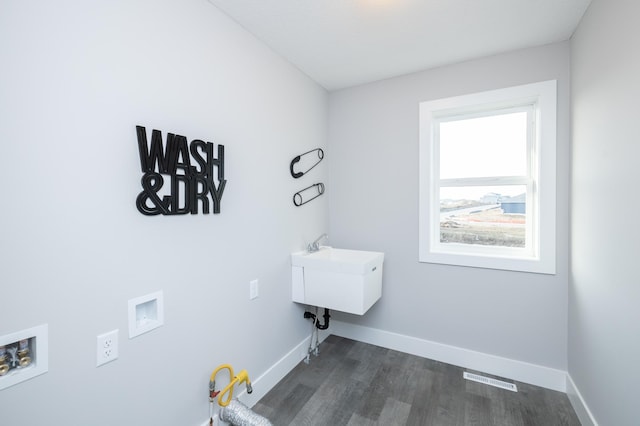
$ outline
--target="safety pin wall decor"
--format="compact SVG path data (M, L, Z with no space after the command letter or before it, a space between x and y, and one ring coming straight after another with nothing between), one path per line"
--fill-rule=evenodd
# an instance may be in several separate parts
M290 166L290 170L292 177L299 178L308 172L321 162L324 156L324 151L320 148L316 148L297 156L291 161ZM297 164L303 168L307 169L303 171L294 171L294 167Z
M294 194L293 199L294 205L299 206L303 205L316 198L323 194L325 189L323 183L316 183Z

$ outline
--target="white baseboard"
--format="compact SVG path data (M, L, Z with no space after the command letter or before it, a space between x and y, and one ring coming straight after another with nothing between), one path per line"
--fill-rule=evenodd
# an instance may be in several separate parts
M567 374L567 390L566 392L573 407L582 425L583 426L599 426L592 414L578 389L569 374Z
M331 334L403 352L494 375L566 393L567 381L567 372L560 370L461 348L390 332L351 324L339 321L332 321Z
M562 392L567 392L577 414L584 426L598 426L567 373L560 370L452 346L386 331L351 324L333 320L330 329L320 334L320 342L331 334L391 349L506 378ZM248 395L244 389L237 398L246 405L252 407L298 364L306 355L309 342L308 336L299 343L265 372L253 381L253 393ZM215 416L214 426L226 425ZM591 423L582 419L580 409L582 413ZM208 420L201 426L209 426ZM569 390L573 392L574 401Z
M296 366L299 362L305 358L309 346L310 338L306 337L265 372L256 379L252 380L253 392L248 395L244 389L238 396L238 399L246 405L252 407ZM331 333L318 331L319 342L324 341Z

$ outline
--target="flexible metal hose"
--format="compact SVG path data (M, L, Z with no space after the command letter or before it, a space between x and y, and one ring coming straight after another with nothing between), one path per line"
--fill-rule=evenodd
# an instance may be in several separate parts
M254 412L245 405L236 399L234 399L225 407L221 408L219 415L220 419L234 426L273 426L271 422L267 419Z

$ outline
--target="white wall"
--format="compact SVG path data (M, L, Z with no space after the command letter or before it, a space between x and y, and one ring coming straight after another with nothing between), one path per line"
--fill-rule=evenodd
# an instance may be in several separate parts
M25 425L55 424L130 425L200 425L208 416L208 376L218 364L229 362L237 369L246 368L254 381L309 333L301 308L290 302L290 254L328 229L327 196L300 208L293 207L291 195L311 181L298 182L289 175L289 160L305 150L325 146L327 122L327 93L204 0L10 1L0 5L0 113L2 201L0 211L0 335L48 322L50 354L49 373L0 391L0 422ZM139 125L226 145L226 186L219 215L143 217L134 206L141 179L135 129ZM127 339L127 300L161 289L165 291L166 326L132 340ZM115 328L120 330L120 360L95 368L95 336ZM249 302L249 280L260 279L260 298ZM327 166L314 168L312 181L325 181Z
M385 259L382 299L363 317L335 315L342 321L560 370L566 370L567 330L569 136L569 43L561 43L481 59L391 79L331 93L329 127L330 174L330 242L336 246L384 251ZM546 80L558 79L557 275L546 275L418 263L418 103L423 101Z
M638 129L640 57L638 53L640 2L627 0L594 0L584 17L572 40L572 106L573 112L571 254L572 271L569 302L569 373L598 424L622 426L638 424L636 387L640 377L638 362L640 358L640 311L638 307L640 289L637 269L640 235L635 216L640 206L637 184L640 180Z

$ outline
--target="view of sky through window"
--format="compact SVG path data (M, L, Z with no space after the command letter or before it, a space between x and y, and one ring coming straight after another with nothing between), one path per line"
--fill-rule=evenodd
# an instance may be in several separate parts
M440 179L504 176L526 176L527 140L527 111L521 111L512 113L444 122L440 122Z

